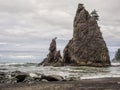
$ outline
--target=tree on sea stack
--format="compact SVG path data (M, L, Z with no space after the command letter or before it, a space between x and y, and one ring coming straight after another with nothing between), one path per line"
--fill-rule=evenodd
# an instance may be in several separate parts
M94 9L91 13L92 16L95 17L96 20L99 20L99 15L98 15L96 10Z

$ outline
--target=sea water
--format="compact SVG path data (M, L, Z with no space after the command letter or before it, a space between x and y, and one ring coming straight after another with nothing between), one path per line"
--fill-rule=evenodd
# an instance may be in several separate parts
M26 72L32 74L37 74L35 73L39 74L52 75L59 75L65 78L66 77L68 78L73 77L83 79L97 78L112 77L120 77L120 63L112 63L112 66L108 67L94 67L78 66L80 67L76 66L78 67L70 66L59 67L45 66L46 67L42 66L37 66L37 63L1 63L0 66L0 72L10 72L18 70L19 71Z
M40 66L38 68L37 64L42 61L42 60L45 56L46 55L42 52L14 52L16 51L12 52L7 52L9 51L0 53L0 72L10 72L18 70L18 71L27 72L31 74L36 74L34 73L49 75L58 75L69 78L70 77L74 77L82 79L98 78L111 77L120 77L120 63L112 63L112 66L108 67L91 67L81 66L77 67L69 66L60 67L44 66L46 67Z

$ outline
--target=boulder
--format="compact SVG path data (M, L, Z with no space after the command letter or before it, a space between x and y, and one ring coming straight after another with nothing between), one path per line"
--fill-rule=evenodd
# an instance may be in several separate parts
M22 72L18 71L13 71L15 72L11 72L11 77L13 77L17 79L17 83L22 82L26 79L25 78L29 76L27 73Z
M14 77L18 75L24 73L20 71L14 71L10 73L12 78L13 77Z
M43 82L50 82L48 80L44 79L40 80Z
M3 83L8 84L16 84L17 83L17 79L15 78L5 78Z
M42 75L42 80L45 79L43 80L52 81L63 81L63 77L61 76L55 75L51 75L45 76L47 75Z
M17 83L17 79L15 77L11 77L11 74L9 72L5 73L6 72L0 72L0 83L9 84L13 84Z
M35 83L35 81L33 77L26 77L23 82L29 84Z
M6 72L6 73L4 72L0 72L0 83L5 84L10 84L23 83L31 84L34 83L39 82L43 79L42 78L41 79L42 75L38 73L29 73L29 74L24 72L18 71L14 71L12 72Z
M5 76L7 75L3 72L0 72L0 79L7 77Z
M14 77L16 78L18 83L21 82L23 82L28 75L26 74L20 74Z

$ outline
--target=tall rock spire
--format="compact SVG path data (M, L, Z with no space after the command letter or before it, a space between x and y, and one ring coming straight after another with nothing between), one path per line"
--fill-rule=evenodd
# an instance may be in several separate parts
M57 52L56 41L57 38L55 36L54 40L53 38L51 44L50 42L49 52L47 56L39 65L50 66L59 66L57 65L61 66L62 62L61 64L62 58L60 51L59 49Z
M110 60L108 50L105 42L100 31L100 29L97 23L97 21L95 17L94 16L90 16L90 15L86 9L84 8L83 4L79 4L78 7L74 21L74 24L73 37L69 42L65 48L64 51L64 56L63 60L66 65L75 65L82 66L80 65L93 66L109 66L110 64Z

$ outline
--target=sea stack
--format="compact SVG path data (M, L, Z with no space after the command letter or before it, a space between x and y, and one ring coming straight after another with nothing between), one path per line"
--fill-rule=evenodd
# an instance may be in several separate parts
M59 49L57 52L56 41L57 37L56 37L54 38L53 38L50 44L49 51L48 55L47 56L39 65L50 66L61 66L62 64L61 60L62 62L62 57Z
M78 7L74 21L74 23L73 28L74 28L73 32L73 36L71 40L68 43L64 49L63 54L63 59L61 56L60 51L57 51L56 48L56 39L53 39L50 45L49 52L48 56L43 61L40 65L44 65L61 66L71 65L74 66L94 66L98 67L109 66L111 65L109 55L108 49L100 31L100 27L99 27L97 22L98 20L98 16L95 10L90 14L89 13L84 7L83 4L79 4Z
M97 22L98 18L96 15L90 15L86 9L84 8L83 4L79 4L78 7L74 21L74 24L73 37L66 46L64 50L64 56L63 60L66 65L83 66L81 65L90 66L108 66L110 65L110 61L108 49L100 31L100 27L99 27Z

